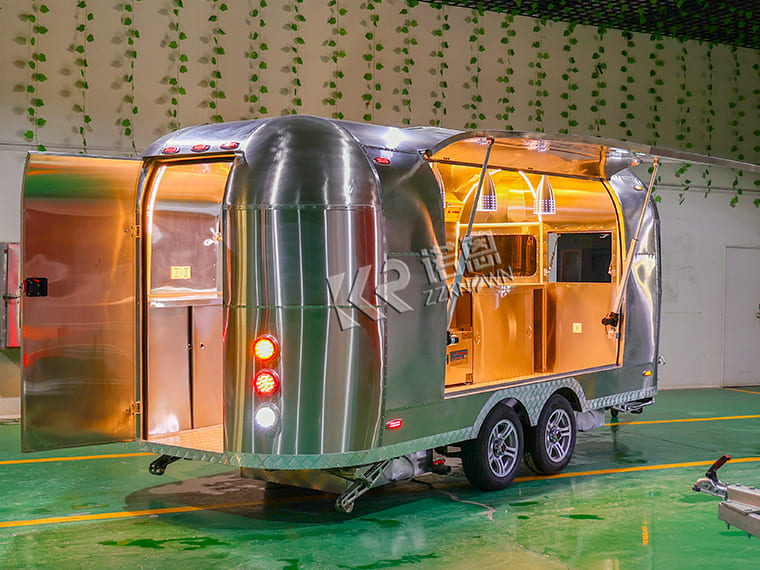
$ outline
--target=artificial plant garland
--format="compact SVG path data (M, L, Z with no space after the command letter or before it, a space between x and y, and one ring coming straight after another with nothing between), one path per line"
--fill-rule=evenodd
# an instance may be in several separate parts
M211 110L210 121L220 123L224 121L219 109L219 104L222 99L226 99L226 94L221 87L222 75L219 64L219 60L225 53L224 47L221 44L221 39L226 34L221 26L220 19L220 14L228 10L228 6L226 2L218 0L210 0L211 4L212 13L208 20L212 25L211 37L212 41L212 51L209 60L211 64L210 77L208 82L209 92L208 106Z
M377 58L377 54L383 50L384 46L377 42L376 34L380 20L377 8L383 0L371 0L361 4L361 10L369 15L361 22L366 31L365 38L368 42L367 50L362 56L367 63L367 70L363 76L365 82L365 92L361 95L367 111L363 115L363 121L373 122L375 111L382 109L382 103L376 100L376 93L382 90L381 84L376 81L376 72L381 70L384 66Z
M330 91L328 97L323 100L323 104L332 107L331 113L331 117L337 119L344 119L344 114L339 109L338 104L343 98L343 93L339 87L339 82L343 80L344 76L344 72L342 69L341 60L346 57L346 52L339 43L341 39L347 35L347 31L343 24L342 18L349 12L346 8L341 6L338 0L329 0L328 5L331 12L327 22L332 27L331 32L331 37L323 43L330 49L330 59L333 63L334 67L328 85Z
M445 75L448 69L448 65L446 61L446 52L450 46L445 36L451 28L449 21L449 15L445 6L439 3L431 3L431 6L438 11L436 18L438 25L431 32L433 36L439 39L438 49L434 50L431 55L435 58L435 66L428 71L438 79L436 89L432 92L433 102L432 118L429 124L432 126L441 126L443 117L447 115L447 108L445 104L446 92L448 85Z
M89 84L87 80L87 70L88 66L87 55L87 45L94 41L94 35L88 31L88 23L93 22L94 16L89 9L85 0L79 0L77 4L77 22L81 22L76 26L76 44L72 46L75 57L74 63L79 69L79 79L75 81L75 86L79 89L81 97L81 103L74 103L73 111L81 116L81 123L78 128L82 143L82 153L87 154L87 145L86 132L91 131L92 118L87 112L87 95L89 88Z
M515 108L512 102L512 97L515 92L515 88L512 84L512 78L514 74L514 68L512 64L512 59L515 55L515 51L511 43L516 35L516 31L513 26L515 16L511 13L506 13L501 23L502 36L501 40L501 44L506 46L506 53L498 58L498 63L503 66L503 74L497 77L497 81L503 84L504 88L502 96L497 100L502 106L502 112L496 114L496 119L505 123L505 128L509 130L513 129L512 125L510 121Z
M47 121L40 113L45 104L39 90L40 84L47 81L47 76L43 73L42 64L47 63L47 56L40 48L40 38L48 33L48 28L41 23L42 15L50 12L49 6L37 0L31 0L31 12L19 15L21 19L30 25L29 35L23 37L23 41L31 46L32 52L28 60L24 62L30 71L29 83L19 87L26 92L28 96L26 115L31 127L23 133L23 137L27 142L36 144L37 150L42 151L46 150L45 146L39 142L39 129L45 126Z
M252 117L262 116L268 114L268 109L262 102L261 96L268 93L268 87L261 81L261 74L267 70L267 64L263 56L269 48L262 38L262 31L266 24L262 12L267 6L266 0L257 0L254 7L250 8L248 22L251 29L248 36L249 44L247 55L249 70L248 88L245 97L245 101L248 105L248 110Z
M486 115L479 110L482 103L483 99L480 93L480 74L482 70L479 60L480 55L486 50L481 40L485 34L485 30L480 23L480 18L484 17L484 12L482 8L472 10L470 15L465 18L466 22L473 25L469 40L471 57L466 68L471 83L466 81L463 86L465 90L471 90L470 102L462 106L470 111L470 121L465 123L465 129L478 129L478 122L486 119Z

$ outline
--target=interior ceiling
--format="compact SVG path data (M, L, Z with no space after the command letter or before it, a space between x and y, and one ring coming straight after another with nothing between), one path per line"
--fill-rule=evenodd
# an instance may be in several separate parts
M510 13L542 19L581 24L656 35L757 49L760 47L760 6L756 0L737 0L730 2L711 0L558 0L551 1L517 0L440 0L431 3Z

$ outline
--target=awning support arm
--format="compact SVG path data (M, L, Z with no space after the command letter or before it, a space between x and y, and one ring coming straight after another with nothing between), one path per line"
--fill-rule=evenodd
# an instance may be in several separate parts
M636 231L633 238L630 243L623 269L623 275L614 300L611 311L608 316L602 319L602 324L606 326L617 327L619 323L621 309L624 295L630 275L633 259L637 252L640 233L645 215L654 185L659 165L659 157L655 156L653 162L653 168L644 204L642 208Z
M447 331L449 331L453 317L458 298L461 292L460 290L464 272L470 254L471 246L471 233L475 215L479 202L488 167L488 162L495 139L488 136L487 141L488 146L486 152L473 202L466 233L462 240L461 251L453 285L450 292L447 323Z

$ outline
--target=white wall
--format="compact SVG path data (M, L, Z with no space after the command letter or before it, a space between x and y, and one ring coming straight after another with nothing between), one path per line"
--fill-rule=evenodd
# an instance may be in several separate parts
M636 33L630 46L620 31L610 30L602 39L594 28L578 26L567 36L568 25L449 7L439 10L423 2L410 9L403 0L338 0L332 7L327 0L273 2L261 9L259 0L240 1L186 0L176 16L174 0L104 0L88 3L92 18L74 2L58 2L39 0L4 0L0 1L0 73L6 87L0 97L0 241L18 241L21 180L25 153L42 145L48 150L92 154L133 154L173 128L211 121L215 113L228 120L295 112L360 121L369 113L372 122L400 126L433 124L460 129L473 122L479 127L600 135L760 162L760 139L754 134L760 115L760 57L756 51L670 40L655 41ZM748 176L740 185L748 190L734 209L728 205L733 193L714 192L706 199L695 189L678 205L679 189L661 188L662 203L665 295L662 348L670 363L662 372L663 387L719 386L721 377L723 256L726 245L759 243L760 210L751 204L758 196ZM186 55L187 73L179 73L179 53ZM178 50L171 48L180 31L186 36ZM122 123L129 119L133 133L128 136ZM128 49L138 53L132 70ZM212 81L226 94L216 98ZM140 31L130 47L130 29ZM34 25L44 25L46 33L35 32ZM730 179L714 186L732 187ZM679 187L684 178L667 181ZM335 49L346 54L333 60ZM363 57L374 52L372 63ZM23 135L32 129L32 141Z
M723 374L724 308L727 246L760 246L760 209L751 206L747 198L735 208L728 207L733 192L714 190L705 198L703 190L694 188L683 194L681 190L661 184L658 191L663 200L658 204L662 223L663 275L663 307L661 337L661 353L668 363L660 370L661 386L669 388L704 387L722 386Z

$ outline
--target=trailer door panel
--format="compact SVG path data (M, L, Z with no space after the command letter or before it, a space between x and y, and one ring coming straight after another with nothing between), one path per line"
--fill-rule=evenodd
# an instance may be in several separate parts
M27 162L23 192L22 267L25 289L23 298L22 449L32 451L135 439L135 335L136 316L135 279L135 199L141 161L31 153Z

